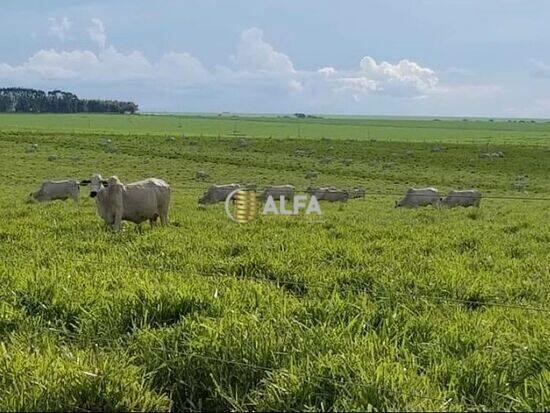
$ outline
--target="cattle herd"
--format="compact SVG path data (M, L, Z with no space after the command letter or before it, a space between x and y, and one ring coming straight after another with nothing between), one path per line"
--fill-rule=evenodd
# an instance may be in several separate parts
M123 220L139 224L148 220L152 228L160 217L161 225L167 225L171 193L170 186L163 179L151 178L125 185L115 175L106 180L96 173L89 179L78 180L44 181L38 190L29 194L29 202L42 202L71 199L77 203L81 186L90 186L90 197L95 199L98 215L104 220L105 224L119 231ZM442 197L437 189L429 187L427 188L409 188L403 198L395 203L395 207L413 208L427 206L442 207L470 206L479 207L482 194L477 190L454 190ZM365 190L361 188L345 190L335 188L309 187L305 191L310 195L316 197L318 201L341 202L356 198L365 198ZM200 206L224 202L230 194L240 189L247 190L257 190L255 185L228 184L224 185L210 185L198 201ZM258 195L260 199L267 200L270 196L274 199L292 199L296 191L294 185L269 185Z

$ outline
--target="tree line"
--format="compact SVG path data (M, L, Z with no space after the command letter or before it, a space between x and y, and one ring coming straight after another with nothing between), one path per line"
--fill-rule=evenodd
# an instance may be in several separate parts
M56 113L78 113L85 112L108 113L134 113L138 111L138 105L133 102L128 102L112 100L84 99L79 99L75 94L59 90L55 90L46 92L39 90L24 88L0 88L0 112L45 113L43 112Z

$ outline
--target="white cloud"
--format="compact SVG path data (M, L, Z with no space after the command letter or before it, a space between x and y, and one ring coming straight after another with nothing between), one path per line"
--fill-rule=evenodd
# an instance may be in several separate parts
M50 18L49 20L50 24L49 29L49 33L57 37L61 40L64 41L66 38L72 25L71 21L65 16L58 21L56 18Z
M179 79L187 84L206 81L209 77L209 73L200 61L188 53L179 53L171 52L163 55L157 66L157 72L160 77L169 80L174 80Z
M334 76L337 74L337 70L335 68L331 67L324 67L316 71L320 74L324 75L325 77L329 77Z
M536 60L532 61L534 67L531 73L532 77L537 78L550 78L550 65L549 65L544 62Z
M365 56L360 62L360 70L361 78L367 79L376 82L376 86L374 90L382 94L410 96L421 95L429 93L435 89L439 80L434 71L415 62L405 59L401 60L395 64L384 61L377 63L371 56Z
M239 69L246 71L260 71L280 73L294 73L295 71L292 61L286 54L276 51L272 45L264 41L262 30L254 27L246 30L242 32L239 44L237 49L237 53L233 59Z
M174 86L198 83L205 81L208 77L208 72L199 60L187 53L179 53L171 52L162 56L158 62L152 63L139 51L134 51L127 53L120 52L113 46L107 46L107 39L103 24L100 19L92 19L92 25L89 30L89 36L99 45L99 52L87 50L59 51L52 49L38 51L21 64L12 66L4 63L0 63L0 79L6 79L34 81L47 80L75 80L81 82L92 82L97 83L117 81L134 81L171 82Z
M359 107L357 102L369 101L376 96L387 101L393 97L411 98L432 97L437 99L455 96L464 100L481 99L498 94L502 89L492 85L441 84L438 75L434 70L419 63L405 59L395 62L377 61L371 56L364 56L355 68L339 68L328 66L310 70L298 70L289 56L278 50L264 39L263 32L257 28L251 28L242 32L230 66L217 66L208 70L198 58L186 52L167 52L155 61L150 60L140 51L120 51L108 42L104 25L100 19L92 19L88 34L98 47L96 51L88 50L59 51L51 49L38 51L18 66L0 63L0 80L10 80L18 84L56 84L92 86L96 89L116 82L123 90L137 90L147 96L162 95L164 100L193 88L200 97L217 107L218 100L242 102L239 97L247 96L250 106L257 102L259 112L265 103L275 101L282 105L295 104L294 108L330 108L336 106L350 108ZM141 102L144 107L148 102Z
M303 85L300 81L293 79L289 81L288 86L290 91L297 92L301 92L304 90L304 86Z
M336 79L337 83L340 85L335 90L338 92L345 92L349 91L354 93L352 94L356 97L356 93L367 93L376 92L378 89L378 85L376 81L365 77L341 77Z
M106 35L104 26L103 21L97 18L93 18L91 21L92 25L89 27L88 32L90 39L96 43L100 49L104 49L106 45L107 36Z
M158 63L151 63L140 51L135 51L125 54L116 50L112 45L97 53L85 50L64 51L48 50L40 50L21 65L15 66L0 63L0 79L7 78L57 80L72 80L102 82L142 80L140 81L170 81L175 85L202 82L208 78L208 73L199 60L187 53L170 53L163 55Z

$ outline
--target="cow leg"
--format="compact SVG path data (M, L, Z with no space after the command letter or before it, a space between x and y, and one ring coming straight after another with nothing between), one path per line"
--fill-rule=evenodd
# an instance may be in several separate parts
M154 228L156 223L157 218L156 216L154 217L149 219L149 221L151 229L153 229Z
M120 231L121 229L122 216L122 212L117 212L115 215L114 219L113 228L116 231Z
M160 216L161 225L163 226L167 226L168 224L168 220L167 213L162 213Z

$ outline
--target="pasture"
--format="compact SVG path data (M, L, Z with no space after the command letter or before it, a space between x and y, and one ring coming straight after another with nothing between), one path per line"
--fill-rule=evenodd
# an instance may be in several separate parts
M550 124L448 120L406 120L346 118L309 119L173 116L0 115L0 406L0 410L446 410L546 410L550 402ZM119 234L105 229L84 187L78 203L26 204L26 196L45 179L87 178L95 171L128 182L150 176L163 178L172 185L171 226L139 231L129 222ZM301 190L312 184L342 188L365 187L368 196L345 203L321 203L322 217L264 217L240 226L226 218L221 204L198 209L197 199L210 183L255 182L260 187L270 184L292 184ZM434 186L444 193L452 189L476 187L485 195L480 208L395 210L394 203L411 186ZM210 174L204 182L193 179L199 169ZM502 158L482 158L481 153L503 152ZM306 179L307 171L317 171L317 179Z

